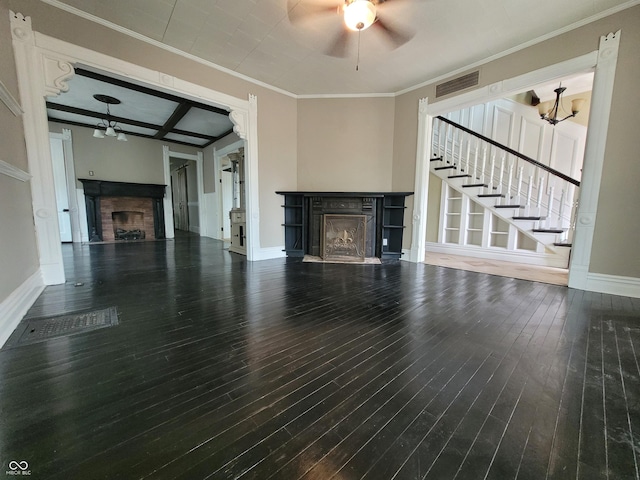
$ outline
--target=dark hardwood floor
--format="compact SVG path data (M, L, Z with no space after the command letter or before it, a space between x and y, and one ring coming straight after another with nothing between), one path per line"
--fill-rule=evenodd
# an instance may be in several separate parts
M0 455L5 471L11 461L28 461L31 478L78 479L447 479L637 479L640 450L640 300L433 266L396 262L379 265L330 265L280 259L250 263L223 249L223 243L183 233L173 241L63 247L68 282L47 288L26 316L32 318L117 305L120 325L30 345L0 349Z

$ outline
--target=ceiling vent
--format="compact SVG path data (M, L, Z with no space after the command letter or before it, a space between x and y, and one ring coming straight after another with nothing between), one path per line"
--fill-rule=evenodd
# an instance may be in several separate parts
M473 72L443 83L436 86L436 98L460 91L479 84L479 70L474 72Z

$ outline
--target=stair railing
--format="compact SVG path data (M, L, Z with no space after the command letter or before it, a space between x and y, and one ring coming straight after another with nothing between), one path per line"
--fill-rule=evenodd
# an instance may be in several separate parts
M477 133L442 116L434 118L432 142L433 155L442 159L444 163L454 167L456 176L468 175L468 183L480 183L485 185L488 193L501 194L505 197L497 197L497 205L520 205L523 210L521 215L528 217L542 217L537 229L562 231L559 242L572 242L580 182L542 163L481 134Z

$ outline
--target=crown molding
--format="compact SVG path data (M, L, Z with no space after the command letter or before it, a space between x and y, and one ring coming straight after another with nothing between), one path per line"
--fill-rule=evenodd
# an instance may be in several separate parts
M594 15L524 43L471 64L462 67L455 70L423 82L414 86L396 92L395 95L399 96L410 92L455 76L480 67L486 64L555 37L589 24L601 19L620 12L640 4L640 0L631 0L623 4L616 6Z
M473 63L398 91L390 93L336 94L311 94L299 95L236 72L196 56L147 37L56 0L41 0L42 2L104 26L144 42L210 67L234 77L295 99L383 98L400 96L432 84L452 77L522 50L555 37L640 4L640 0L631 0L539 37Z
M133 31L63 3L58 0L41 0L42 2L50 5L82 18L101 25L118 32L149 44L167 51L181 56L193 61L217 70L229 75L250 83L293 98L298 98L293 93L239 73L227 68L206 60L194 55L145 36Z

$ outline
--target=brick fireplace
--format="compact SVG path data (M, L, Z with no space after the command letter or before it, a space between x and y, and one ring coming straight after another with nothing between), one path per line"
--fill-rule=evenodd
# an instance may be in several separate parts
M83 184L84 189L88 229L90 242L107 242L133 240L144 240L165 239L164 213L162 200L165 194L165 185L146 184L80 179Z

